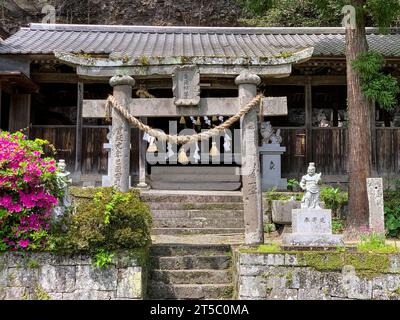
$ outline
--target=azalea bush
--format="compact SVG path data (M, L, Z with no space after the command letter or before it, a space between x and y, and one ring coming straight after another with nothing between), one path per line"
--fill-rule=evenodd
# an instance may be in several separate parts
M52 158L44 157L43 147L49 143L42 139L30 140L21 132L11 133L3 131L0 135L0 251L8 250L12 251L21 250L33 250L45 248L47 240L49 236L50 222L53 207L58 203L58 199L62 196L62 191L58 186L56 161Z

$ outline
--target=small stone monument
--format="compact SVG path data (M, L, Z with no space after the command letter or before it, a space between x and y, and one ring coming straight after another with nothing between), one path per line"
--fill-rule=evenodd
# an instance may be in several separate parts
M383 183L382 178L366 178L367 187L367 191L369 204L369 226L370 230L376 233L385 234L384 215L384 210L383 187Z
M66 171L66 165L65 160L61 159L58 163L57 166L59 170L57 174L57 183L60 189L64 189L64 193L63 197L56 207L54 207L53 212L53 216L52 214L53 221L57 222L65 215L66 208L70 207L72 203L68 191L68 187L72 184L72 180L70 178L70 172Z
M275 187L281 190L287 190L287 179L283 179L281 176L281 156L286 150L286 148L281 146L282 138L280 135L280 128L275 133L269 121L261 124L261 129L262 141L262 145L259 150L261 156L262 176L262 190L265 191Z
M282 244L288 246L300 246L321 247L343 245L342 235L332 235L332 212L328 209L321 209L320 204L320 190L318 185L321 180L321 173L317 174L314 162L310 163L308 169L307 174L303 176L300 183L300 187L305 191L301 205L301 209L292 209L292 233L282 235Z

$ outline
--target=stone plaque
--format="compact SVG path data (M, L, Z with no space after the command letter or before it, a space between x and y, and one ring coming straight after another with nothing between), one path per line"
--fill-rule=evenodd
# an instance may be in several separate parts
M323 209L306 210L302 209L292 209L292 229L294 233L313 234L332 234L331 221L331 210Z
M179 66L174 69L172 77L173 81L173 85L174 103L178 106L189 106L198 105L200 101L200 74L197 66Z

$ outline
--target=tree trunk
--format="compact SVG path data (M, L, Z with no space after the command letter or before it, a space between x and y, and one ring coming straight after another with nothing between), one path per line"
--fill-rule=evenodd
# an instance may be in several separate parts
M365 21L361 10L357 11L356 29L346 28L346 49L347 71L348 107L348 114L349 124L348 128L349 138L349 153L348 158L349 180L349 213L347 219L347 224L349 228L359 229L364 226L368 226L368 204L366 182L366 178L370 177L371 169L371 136L370 125L371 121L369 103L362 91L360 76L357 71L352 68L352 61L357 58L359 54L368 50L368 46L366 38ZM355 0L350 3L357 8L361 8L365 1Z

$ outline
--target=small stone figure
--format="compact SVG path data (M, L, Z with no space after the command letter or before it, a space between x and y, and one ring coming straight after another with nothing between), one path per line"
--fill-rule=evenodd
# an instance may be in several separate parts
M57 174L57 181L59 188L64 190L64 194L63 197L59 203L53 210L53 218L56 222L60 220L65 213L66 208L71 206L71 199L68 192L68 188L72 183L72 181L69 176L70 176L70 172L66 171L66 165L65 160L59 160L57 167L59 168L59 172Z
M305 193L301 202L301 208L317 209L321 209L320 204L319 206L320 200L320 189L318 185L321 180L321 173L317 174L316 173L315 163L311 162L308 167L307 174L303 176L300 182L300 186Z
M282 137L280 135L280 129L277 129L276 133L275 133L271 136L270 141L273 144L278 144L280 145L282 141Z
M263 123L262 122L260 131L263 138L262 140L262 144L279 144L282 142L282 138L280 135L280 129L277 129L276 133L274 133L274 131L272 127L270 121Z
M262 142L263 144L267 144L270 143L270 140L273 134L274 134L273 129L270 122L269 121L261 124L261 129L260 129L262 137L263 137Z

